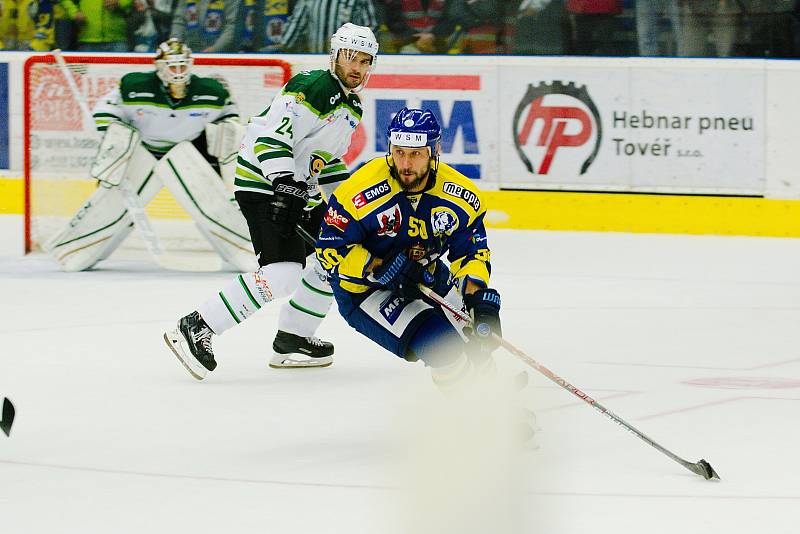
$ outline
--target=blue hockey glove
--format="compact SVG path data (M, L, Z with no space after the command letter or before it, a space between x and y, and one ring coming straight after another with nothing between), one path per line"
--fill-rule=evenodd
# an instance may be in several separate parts
M491 352L499 346L499 342L492 334L502 335L502 331L499 314L501 303L499 294L496 290L489 288L481 288L473 293L464 296L464 303L473 320L471 336L480 346L482 351Z
M267 218L276 225L280 234L284 237L293 236L296 224L300 222L303 217L308 198L307 184L303 182L294 180L293 176L288 174L274 179L272 183L274 192L267 206Z
M429 286L433 284L433 275L427 271L423 265L416 261L410 260L403 251L399 251L385 259L383 263L373 271L372 275L378 284L388 289L394 294L408 300L418 299L423 296L417 287L418 282Z

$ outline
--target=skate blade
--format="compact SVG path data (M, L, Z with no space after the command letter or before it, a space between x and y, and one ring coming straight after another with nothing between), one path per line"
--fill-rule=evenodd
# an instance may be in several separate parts
M322 368L331 366L333 362L333 358L330 356L321 358L298 360L294 360L285 356L287 355L274 355L269 364L269 367L276 369L288 369L311 368Z
M186 361L184 352L180 346L180 334L175 335L175 332L166 332L163 337L167 345L185 369L190 373L192 377L199 381L203 380L206 374L205 368L195 370L188 361Z

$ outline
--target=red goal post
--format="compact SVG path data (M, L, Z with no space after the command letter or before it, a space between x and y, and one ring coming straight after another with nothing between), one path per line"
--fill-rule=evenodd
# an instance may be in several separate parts
M38 250L48 237L65 225L91 193L95 185L87 174L101 138L81 111L52 55L33 55L25 61L23 73L24 208L25 253ZM217 78L228 88L244 122L265 109L275 95L291 76L291 66L283 60L253 56L238 57L206 55L196 55L192 73L202 76ZM134 54L64 54L64 58L91 108L118 83L121 76L127 73L154 69L153 56ZM157 230L159 224L169 227L167 232L172 232L174 227L188 226L185 213L164 189L147 208Z

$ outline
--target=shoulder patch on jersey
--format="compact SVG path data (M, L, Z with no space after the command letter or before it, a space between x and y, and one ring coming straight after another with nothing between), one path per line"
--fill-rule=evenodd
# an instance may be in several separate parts
M216 101L220 99L220 97L213 95L193 95L191 98L192 101Z
M155 94L151 92L141 92L131 91L127 93L127 97L130 99L143 98L151 98L155 97Z
M359 209L365 207L370 203L390 193L391 189L388 180L383 180L383 181L360 192L353 196L351 200L354 206Z
M380 212L376 216L379 224L378 235L381 236L394 237L398 235L402 222L402 214L398 205L394 204L393 206Z
M459 220L455 212L449 208L441 206L439 207L434 207L431 211L431 226L433 230L433 235L438 236L444 235L451 236L458 228L459 224Z
M318 116L327 114L342 102L342 89L335 81L327 70L320 69L301 73L295 76L284 86L283 93L292 95L297 103L305 105L314 111ZM301 94L302 98L298 99Z
M477 211L480 211L481 203L479 197L472 191L457 183L448 181L443 184L442 189L445 194L464 200Z
M338 212L333 206L329 206L329 207L324 218L325 223L341 231L341 232L345 232L350 222L350 218L343 215Z

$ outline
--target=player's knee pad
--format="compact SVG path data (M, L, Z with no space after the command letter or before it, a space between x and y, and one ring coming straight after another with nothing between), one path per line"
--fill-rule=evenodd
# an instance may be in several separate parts
M445 367L463 358L465 344L459 335L445 318L435 313L427 320L421 324L409 341L406 359L421 360L427 365L434 368Z
M277 298L288 296L298 284L301 273L301 266L296 263L282 263L268 265L254 272L243 273L231 281L216 294L199 306L197 310L211 328L213 332L219 335L253 315L266 304Z
M274 299L289 296L296 288L299 283L302 272L302 268L300 264L292 262L281 262L263 266L257 271L251 274L255 283Z

